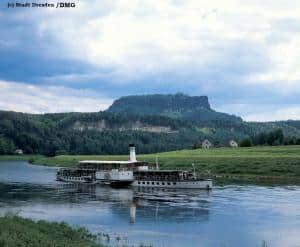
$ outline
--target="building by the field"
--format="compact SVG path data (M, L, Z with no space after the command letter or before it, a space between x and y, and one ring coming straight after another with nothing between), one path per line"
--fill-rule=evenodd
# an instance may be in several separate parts
M229 146L233 148L237 148L238 147L238 143L236 141L232 140L230 141L229 142Z
M207 139L203 141L202 144L202 148L204 149L208 149L212 147L212 143L208 140Z
M19 154L19 155L23 154L23 150L21 149L16 149L15 152L15 154Z

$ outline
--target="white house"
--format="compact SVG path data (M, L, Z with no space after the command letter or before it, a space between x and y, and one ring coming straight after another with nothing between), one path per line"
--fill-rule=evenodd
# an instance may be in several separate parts
M235 148L239 147L238 146L238 143L236 141L233 140L229 141L229 143L230 147Z
M202 144L202 148L204 149L208 149L212 147L212 143L208 140L207 139L203 141Z
M21 149L16 149L15 152L15 154L19 154L19 155L23 154L23 150Z

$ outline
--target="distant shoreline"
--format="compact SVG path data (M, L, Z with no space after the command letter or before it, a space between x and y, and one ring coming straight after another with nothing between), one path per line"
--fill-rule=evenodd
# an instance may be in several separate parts
M292 146L275 146L271 147L265 146L245 148L219 148L207 150L200 149L192 150L184 150L160 153L156 154L150 154L138 155L138 159L152 163L154 163L157 155L160 166L160 169L191 169L191 164L194 163L198 174L205 174L210 173L210 176L218 180L247 181L283 181L300 182L300 146ZM36 165L54 166L61 167L76 167L79 161L85 159L108 160L128 160L128 155L61 155L52 157L48 157L40 155L1 155L0 161L5 161L24 160Z

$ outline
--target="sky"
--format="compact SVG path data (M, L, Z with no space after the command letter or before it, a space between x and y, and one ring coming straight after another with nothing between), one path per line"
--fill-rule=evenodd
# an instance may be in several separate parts
M180 92L191 95L207 95L213 108L219 111L237 115L248 121L268 121L294 119L300 119L300 0L166 0L162 1L144 0L75 0L76 7L68 9L44 8L7 8L7 1L0 0L0 109L34 113L79 111L92 112L106 109L118 97L129 95L158 93L167 94Z

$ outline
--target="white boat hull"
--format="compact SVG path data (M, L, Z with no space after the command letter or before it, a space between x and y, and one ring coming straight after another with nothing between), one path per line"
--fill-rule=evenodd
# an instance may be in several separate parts
M85 177L77 177L63 176L59 176L61 177L57 178L57 180L65 182L74 183L92 183L92 179L88 177L89 178Z
M165 188L184 189L212 189L213 184L211 179L206 179L204 180L182 181L154 181L148 180L150 181L144 180L143 181L135 180L132 184L132 186L139 187L148 187Z

